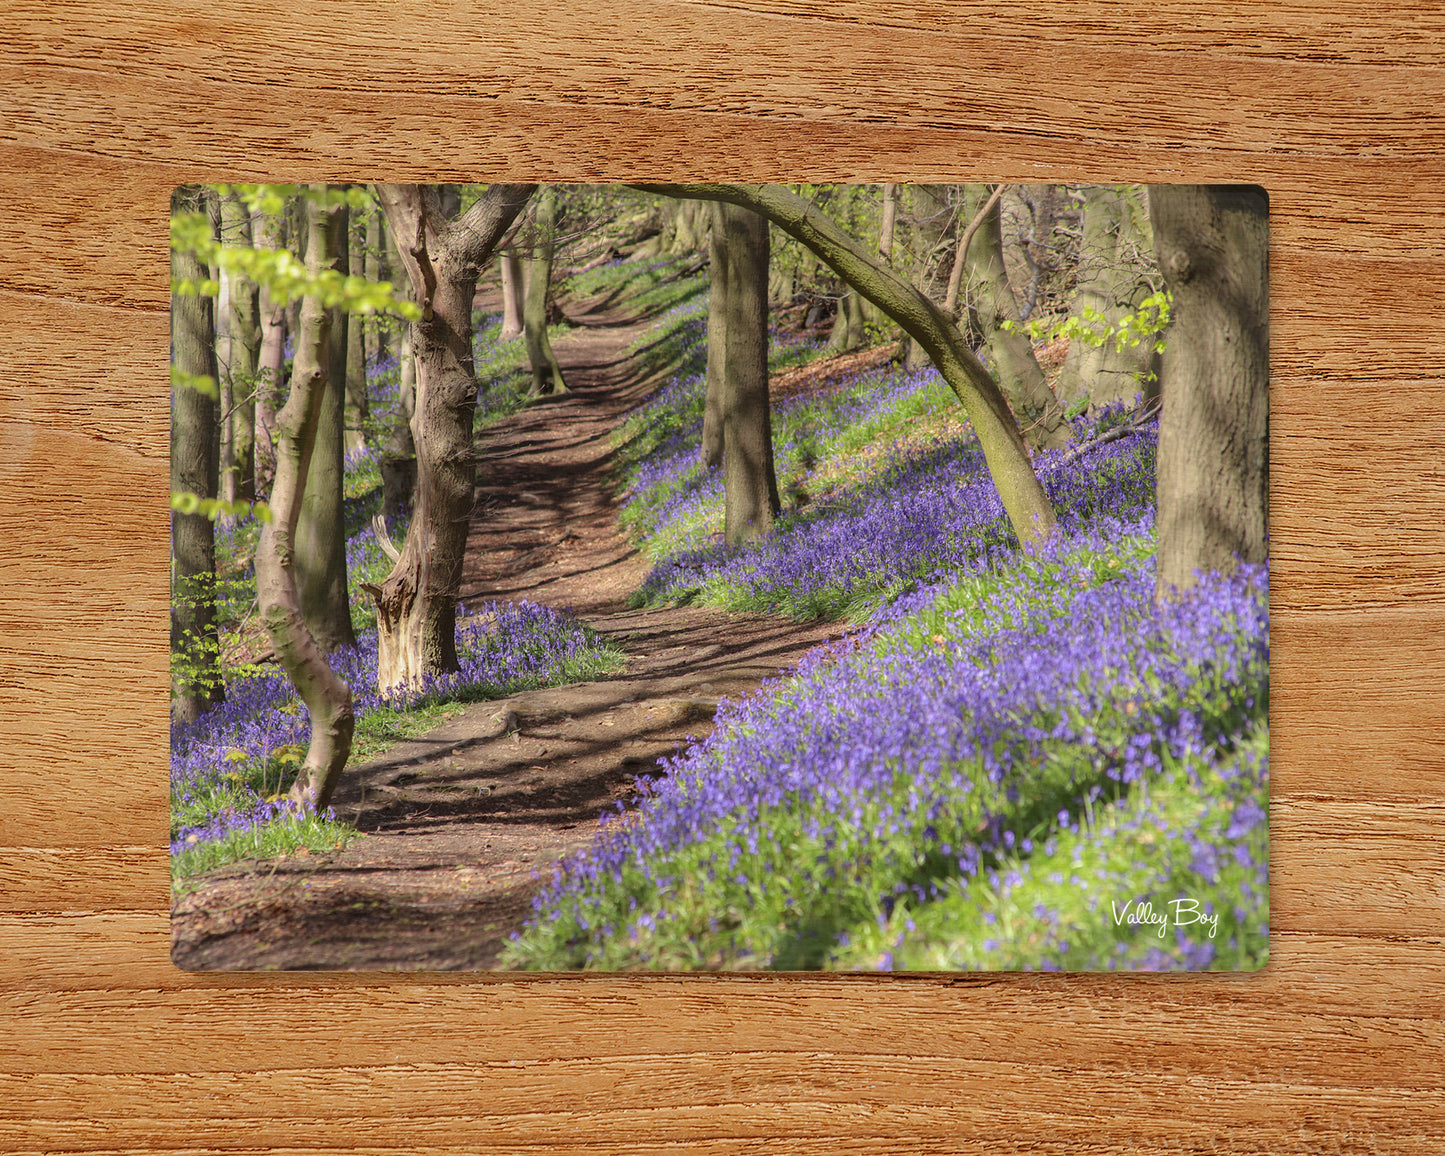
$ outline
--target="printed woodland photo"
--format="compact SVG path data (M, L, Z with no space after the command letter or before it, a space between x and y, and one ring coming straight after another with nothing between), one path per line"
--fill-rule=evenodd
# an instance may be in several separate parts
M896 184L834 185L186 185L171 198L171 781L172 959L186 970L816 971L1257 970L1268 960L1268 200L1256 185Z

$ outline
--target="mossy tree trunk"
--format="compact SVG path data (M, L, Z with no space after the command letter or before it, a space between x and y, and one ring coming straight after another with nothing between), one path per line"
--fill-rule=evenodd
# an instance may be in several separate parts
M417 500L404 545L393 553L394 567L381 586L365 586L378 608L379 686L384 691L421 686L427 675L456 669L455 620L476 477L473 425L477 393L470 313L478 276L500 239L532 194L534 185L491 185L464 215L448 221L435 188L418 185L380 185L377 190L423 317L410 326L416 367L416 399L413 426L418 461Z
M1268 554L1268 199L1258 186L1152 186L1149 206L1158 263L1173 300L1161 371L1163 402L1158 457L1158 544L1157 599L1193 586L1197 572L1228 571L1238 562L1263 563Z
M524 262L526 272L523 317L524 338L532 377L531 394L537 396L566 393L567 389L560 366L553 351L547 331L548 298L550 290L555 242L556 208L556 192L553 186L543 186L537 198L535 221L535 235L531 254Z
M173 713L178 720L191 721L225 697L219 662L219 641L216 617L214 524L207 515L172 512L171 649L179 660L173 687ZM184 385L172 389L171 464L171 492L195 494L204 499L219 496L219 395ZM171 327L172 365L183 374L217 380L213 303L209 296L175 294L172 298ZM171 251L172 280L204 281L209 271L193 252ZM198 186L182 186L172 193L171 214L196 211L203 193Z
M344 515L345 397L349 326L347 315L338 307L331 309L326 328L325 369L310 456L294 539L295 571L302 611L311 635L325 652L356 642L350 612L345 549L345 522ZM326 237L317 268L345 272L348 255L348 210L337 206L325 212ZM308 204L308 267L311 263L310 247L318 243L315 229L310 227L311 208Z
M329 377L331 315L317 296L303 298L290 394L276 418L276 476L271 497L272 520L263 524L255 562L259 610L280 662L310 712L310 743L289 796L318 812L328 804L348 759L355 722L351 691L329 667L323 650L308 628L296 579L296 535ZM320 204L307 201L307 268L314 276L329 265L331 256L328 214Z
M1038 543L1051 535L1057 525L1054 513L1032 467L1018 425L994 379L967 346L953 321L932 301L877 261L876 257L811 204L781 186L688 184L638 186L647 190L677 196L720 200L754 210L814 251L843 278L921 344L959 400L978 437L1000 499L1021 542Z

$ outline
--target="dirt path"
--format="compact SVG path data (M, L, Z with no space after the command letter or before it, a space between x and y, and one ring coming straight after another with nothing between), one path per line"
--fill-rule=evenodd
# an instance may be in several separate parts
M335 801L336 811L368 834L345 850L218 869L173 906L173 959L187 969L466 969L495 967L502 944L524 921L541 881L558 858L594 837L601 814L634 795L638 778L660 774L658 759L708 731L717 700L747 693L840 629L690 608L628 611L624 601L649 568L618 531L607 485L608 435L622 416L658 383L640 378L624 350L647 326L613 313L578 311L579 327L555 346L572 393L543 400L488 431L481 443L477 510L471 526L463 597L528 600L571 609L627 650L627 669L604 681L533 691L469 707L435 731L348 772Z

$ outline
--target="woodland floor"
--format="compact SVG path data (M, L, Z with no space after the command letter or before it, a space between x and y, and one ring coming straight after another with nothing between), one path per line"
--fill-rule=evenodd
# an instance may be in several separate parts
M738 697L797 662L805 651L842 632L838 624L809 624L688 607L628 611L625 601L650 568L619 530L608 480L609 433L660 382L643 378L625 351L646 328L646 321L583 305L568 308L578 326L555 346L571 392L542 400L486 431L479 448L478 500L470 530L463 599L532 600L571 611L624 647L626 669L601 681L530 691L468 707L435 730L345 774L333 806L366 834L344 850L232 865L193 879L172 907L173 960L187 970L322 969L490 969L559 858L595 837L601 814L636 797L638 779L661 774L657 760L707 732L719 697Z

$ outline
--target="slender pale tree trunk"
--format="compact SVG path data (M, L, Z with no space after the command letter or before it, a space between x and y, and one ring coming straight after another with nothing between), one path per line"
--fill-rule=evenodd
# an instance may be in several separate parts
M423 318L410 326L416 365L416 405L413 427L418 457L417 502L403 548L393 552L395 566L383 584L364 587L377 605L379 653L378 680L382 691L419 687L427 674L457 669L454 625L476 476L473 428L477 389L472 349L471 305L480 269L490 260L495 246L532 194L534 185L491 185L465 214L451 222L443 216L436 190L421 185L381 185L376 187Z
M219 664L219 642L216 618L214 524L206 515L172 512L171 647L183 660L173 688L173 713L180 721L191 721L225 697ZM211 498L218 497L219 461L218 399L194 388L179 385L172 390L171 491ZM212 298L196 295L173 295L171 320L172 364L180 373L217 379ZM193 252L171 251L171 278L201 281L209 272ZM172 214L197 210L202 192L198 186L183 186L172 192Z
M1268 558L1268 197L1258 186L1161 186L1150 188L1150 209L1158 263L1173 299L1162 369L1163 404L1158 455L1158 599L1193 586L1197 572L1229 571L1240 561L1259 564Z
M498 259L503 297L502 324L499 337L508 338L523 332L524 328L522 305L524 294L525 279L522 258L517 253L509 252L500 255Z
M364 254L362 272L367 280L375 283L385 279L383 252L382 220L380 210L373 204L367 211L365 222ZM382 315L369 316L363 326L363 372L368 373L385 356L385 323Z
M770 250L767 220L746 208L724 203L713 227L722 226L726 273L725 361L722 394L722 422L724 439L725 539L732 546L767 535L780 508L772 445L768 383L768 271Z
M726 377L729 261L725 238L724 202L716 201L709 204L711 219L709 247L709 303L707 325L707 359L703 421L701 440L704 463L710 469L723 465L724 441L723 401Z
M380 470L383 484L383 515L388 521L414 508L416 497L417 458L411 423L415 413L416 381L411 324L403 322L397 338L398 361L397 414L388 427L383 442ZM398 296L409 297L410 278L400 257L397 240L388 221L383 217L385 241L390 275L399 282L396 286Z
M239 274L228 277L227 325L228 335L228 364L224 371L230 386L230 404L231 452L228 464L232 470L232 499L251 502L255 497L255 437L257 377L262 334L258 288L255 282ZM240 195L233 192L224 197L221 205L223 233L227 244L251 247L253 243L251 217Z
M271 499L272 521L264 523L255 562L260 613L280 662L309 711L311 723L310 743L290 796L318 812L328 804L349 756L354 725L351 690L331 671L322 648L308 629L295 574L296 535L329 377L331 315L318 297L306 296L303 301L290 394L276 419L277 465ZM329 223L323 206L307 203L307 268L314 276L329 265L332 256Z
M1082 231L1078 284L1071 307L1074 316L1096 315L1104 320L1084 322L1093 328L1115 323L1138 308L1151 291L1148 275L1152 252L1144 190L1138 187L1090 186L1083 189ZM1148 389L1147 379L1155 365L1151 338L1121 349L1112 338L1099 346L1074 338L1061 370L1057 392L1067 402L1087 401L1093 407L1132 399Z
M879 259L891 266L893 259L894 240L899 202L899 186L895 183L885 183L882 187L880 229L878 248Z
M1038 543L1051 535L1057 525L1054 513L1031 465L1017 423L993 377L968 348L952 319L912 285L881 265L873 254L808 202L781 186L688 184L682 185L640 185L645 190L677 196L720 200L752 209L814 251L843 278L923 345L960 402L977 435L1003 505L1021 542Z
M270 491L275 469L275 414L283 396L285 384L285 343L287 332L287 309L274 299L268 289L262 288L259 295L260 343L257 370L257 394L255 418L255 493L260 496ZM279 248L282 242L283 217L279 214L257 214L253 220L253 239L258 248L272 250Z
M367 385L364 332L365 324L363 314L345 316L345 389L346 405L345 428L345 449L348 454L363 449L366 443L365 429L369 418L369 401ZM345 270L348 274L363 275L365 260L365 224L353 218L348 220L346 229L347 259Z
M535 225L536 233L531 255L524 263L526 268L523 319L525 342L532 378L531 395L568 393L561 369L551 345L547 330L547 316L555 240L556 192L553 186L544 186L538 195Z
M347 585L343 487L345 390L347 359L347 317L339 307L333 308L327 324L326 369L316 420L316 427L294 541L296 578L303 612L310 634L326 653L355 642ZM348 215L344 206L328 210L326 247L318 267L346 272ZM307 246L317 243L312 230Z
M1003 393L1009 399L1030 445L1037 449L1054 448L1067 444L1072 433L1035 357L1028 336L1018 328L1004 329L1003 322L1019 323L1018 305L1004 266L1000 210L996 200L987 208L992 193L987 185L969 185L965 194L966 215L971 221L976 214L982 214L982 221L967 250L965 264L972 303Z

